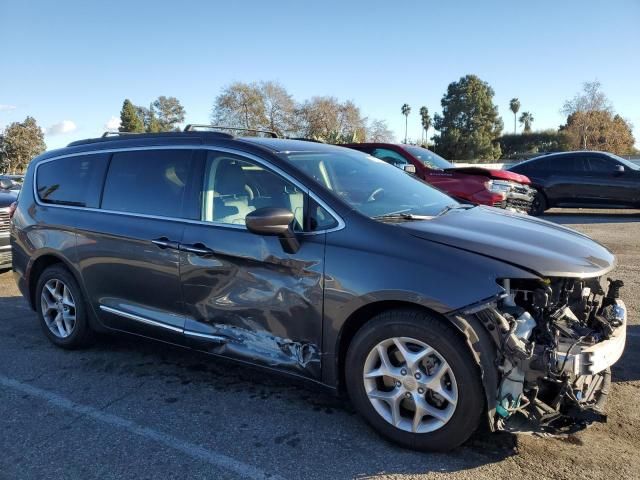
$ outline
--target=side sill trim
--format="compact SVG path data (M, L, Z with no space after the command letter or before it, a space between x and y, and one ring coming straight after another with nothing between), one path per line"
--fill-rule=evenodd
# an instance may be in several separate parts
M126 312L110 307L102 305L98 307L103 311L117 315L125 318L143 323L149 325L157 327L164 328L176 332L180 333L184 333L184 329L176 327L160 322L155 321L150 319Z
M184 330L184 334L187 336L194 337L221 343L226 343L230 340L227 338L222 336L202 333L189 330Z

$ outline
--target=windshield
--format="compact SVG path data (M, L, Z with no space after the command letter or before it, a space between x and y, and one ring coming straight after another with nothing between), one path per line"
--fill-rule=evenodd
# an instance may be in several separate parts
M437 215L449 206L457 206L457 202L445 194L399 169L383 161L360 152L339 148L331 151L287 153L282 154L288 160L352 207L367 216L374 217L398 213L425 216Z
M636 164L617 155L610 153L608 153L609 156L622 164L627 168L631 170L640 170L640 166Z
M405 149L415 157L419 159L426 167L433 169L442 169L455 168L455 166L443 158L431 151L421 147L413 146L403 146L404 150Z

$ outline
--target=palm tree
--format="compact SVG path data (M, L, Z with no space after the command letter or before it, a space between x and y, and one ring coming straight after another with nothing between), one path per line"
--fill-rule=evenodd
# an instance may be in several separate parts
M407 141L407 137L408 119L408 115L409 115L411 111L411 107L407 104L406 103L402 105L401 110L402 113L405 117L405 138L404 142L406 145Z
M423 133L425 137L425 142L422 143L428 145L428 130L431 125L431 118L429 115L428 107L424 106L420 108L421 124L423 129Z
M520 108L520 103L518 99L513 97L510 101L510 110L513 112L514 116L514 136L516 133L516 116Z
M533 115L531 113L527 112L523 112L519 118L519 122L524 125L524 133L530 133L531 131L531 124L533 123L534 119Z

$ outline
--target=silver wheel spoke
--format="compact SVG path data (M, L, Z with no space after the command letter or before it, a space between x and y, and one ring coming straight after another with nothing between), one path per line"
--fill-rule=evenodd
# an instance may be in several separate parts
M431 347L427 347L417 352L412 351L408 349L402 339L394 338L393 341L398 350L406 363L407 367L412 370L415 369L419 362L427 356L433 352L433 350Z

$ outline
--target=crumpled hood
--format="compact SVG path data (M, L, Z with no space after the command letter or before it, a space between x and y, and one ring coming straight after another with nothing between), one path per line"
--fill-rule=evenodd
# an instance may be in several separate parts
M492 179L508 180L527 185L531 183L530 179L526 176L505 170L482 168L483 167L457 167L452 169L448 169L448 171L453 172L485 176Z
M616 263L615 256L605 247L583 234L547 221L490 207L478 206L479 207L454 209L438 217L425 221L405 222L397 225L408 230L414 236L491 257L534 272L545 277L593 277L602 275L613 268ZM460 275L464 276L464 265L460 265Z

